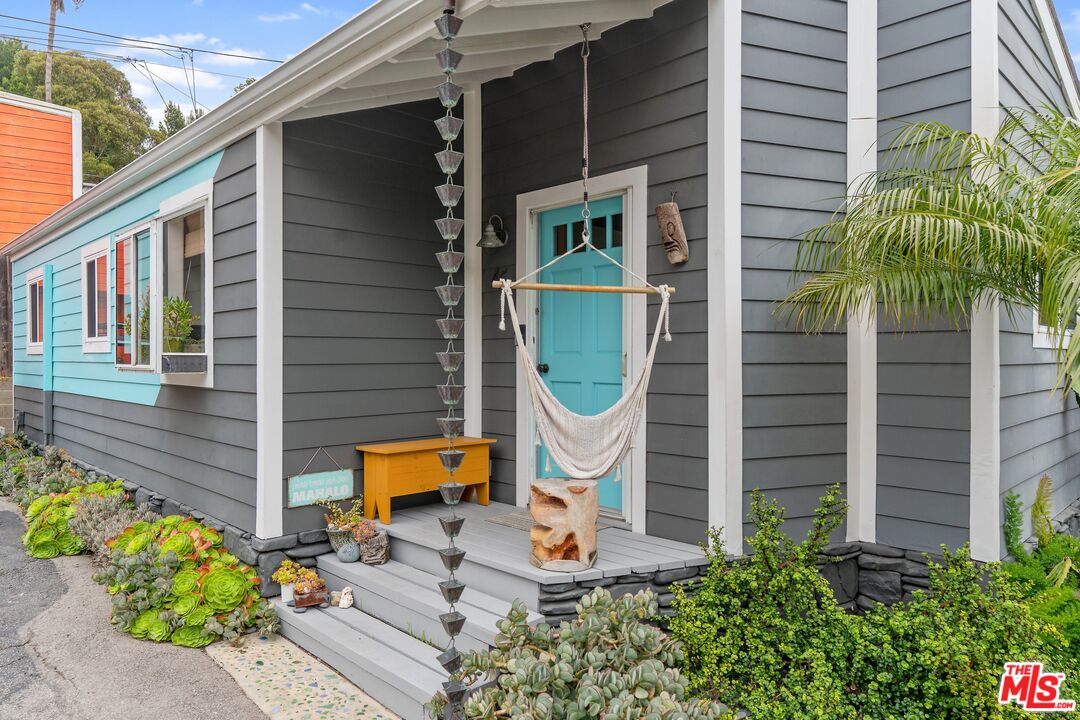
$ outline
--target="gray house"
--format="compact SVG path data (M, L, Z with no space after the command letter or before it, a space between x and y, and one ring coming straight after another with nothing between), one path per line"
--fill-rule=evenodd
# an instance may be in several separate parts
M1074 69L1050 0L460 0L465 167L464 414L469 435L491 438L491 506L466 505L477 533L462 573L474 593L470 627L477 643L489 642L494 615L516 596L549 617L564 614L575 584L664 584L696 573L707 528L721 526L730 552L742 552L749 492L760 487L786 507L793 532L805 530L825 485L843 482L851 507L841 539L924 551L971 542L976 559L1001 558L1000 498L1012 490L1029 502L1041 474L1053 477L1055 513L1080 499L1080 413L1073 401L1051 391L1056 371L1049 339L1029 310L987 309L963 330L933 325L902 333L884 322L851 323L846 331L806 337L773 314L791 287L790 270L800 234L829 219L852 180L877 167L879 137L904 121L936 119L991 135L1010 108L1052 106L1075 114L1080 106ZM323 447L311 469L353 468L357 493L365 472L356 444L431 437L442 405L432 387L445 379L432 355L445 346L433 321L443 312L431 288L445 281L431 254L443 247L431 221L444 213L431 188L444 180L431 156L444 147L431 122L445 112L434 99L437 0L382 0L19 238L6 251L13 265L16 418L31 438L67 448L77 459L138 484L145 498L211 518L266 571L285 553L307 559L324 552L318 511L285 507L285 484ZM591 123L593 188L606 241L632 270L678 288L671 310L672 343L660 346L640 434L608 506L598 567L579 577L540 572L527 564L527 533L483 518L513 515L541 467L511 333L498 330L499 296L491 280L522 276L562 250L580 195L581 23L591 23ZM335 566L331 555L307 560L336 581L370 589L347 631L319 613L291 617L286 629L407 717L438 677L426 647L394 628L424 628L441 602L430 584L441 572L436 506L401 501L390 525L393 562L381 571ZM617 389L640 368L657 304L628 296L602 311L582 304L539 309L522 299L527 340L539 361L605 329L621 362L609 384ZM689 241L689 261L670 265L660 240L653 208L676 197ZM171 348L160 326L163 299L182 293L199 317L191 343ZM509 230L506 246L484 251L476 244L488 220ZM339 645L342 631L374 640L379 652ZM577 347L572 369L594 360Z

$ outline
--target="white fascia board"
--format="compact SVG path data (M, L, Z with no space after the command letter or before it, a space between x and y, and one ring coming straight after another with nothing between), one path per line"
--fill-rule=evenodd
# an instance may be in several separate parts
M66 117L70 117L80 114L78 110L64 106L35 99L5 92L0 92L0 103L57 115Z
M741 156L742 147L741 106L742 3L729 0L708 0L708 182L710 199L707 222L709 230L707 284L709 328L707 348L708 368L708 524L714 528L723 527L727 552L737 555L743 552L743 385L742 381Z
M970 451L969 534L972 558L982 561L996 561L1001 559L1001 532L1000 471L1001 449L1000 395L1000 301L989 296L977 300L970 324ZM999 130L1001 114L999 90L998 39L998 0L971 0L971 132L993 138Z
M849 505L846 531L848 541L876 542L877 436L877 327L876 308L870 307L850 316L847 323L847 491ZM877 75L877 43L878 23L877 0L849 0L848 5L847 62L848 91L847 148L847 181L850 194L871 173L877 169L878 142Z

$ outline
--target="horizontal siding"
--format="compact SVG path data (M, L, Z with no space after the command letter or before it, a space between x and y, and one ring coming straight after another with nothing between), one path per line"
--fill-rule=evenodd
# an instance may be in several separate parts
M433 188L443 180L432 155L442 147L432 122L443 111L432 101L285 124L284 150L284 467L286 475L298 474L321 446L343 467L356 468L362 482L362 460L354 445L437 435L436 418L445 412L433 386L445 381L434 355L445 347L434 321L444 313L433 288L445 282L433 255L443 248L432 221L444 214ZM318 509L285 510L285 533L321 525ZM309 470L333 469L333 464L320 455Z
M881 542L912 549L937 550L943 544L954 548L967 540L970 442L970 336L966 330L957 330L942 318L901 329L882 316L879 320L878 345L878 446L877 538ZM878 73L879 133L887 145L903 122L939 120L960 129L970 129L970 4L965 0L920 0L906 4L879 0ZM888 161L888 153L884 148L880 156L883 165Z
M69 236L49 244L16 267L18 288L26 271L48 261L54 267L54 343L53 444L63 447L77 458L249 531L253 529L256 485L255 316L255 136L248 136L209 161L201 163L128 205L89 222ZM157 374L116 371L112 354L83 354L81 344L80 247L156 214L160 202L206 177L214 179L214 389L161 385ZM27 425L40 435L41 390L21 386L26 378L41 383L41 358L25 357L25 293L15 293L16 360L22 362L25 372L16 376L16 409L27 411Z
M71 117L8 104L0 99L0 246L4 245L72 199L73 143Z
M797 538L805 533L826 485L846 479L846 339L844 333L803 334L775 313L775 305L793 290L792 270L800 237L809 229L829 220L846 188L846 4L827 0L794 3L771 0L746 0L743 4L742 217L744 496L744 515L749 511L751 490L760 489L787 509L788 531ZM743 531L750 535L755 528L747 522Z
M646 527L647 533L695 543L704 540L707 522L706 299L706 176L707 37L706 4L703 0L678 0L657 9L654 17L614 27L592 44L590 67L592 175L648 165L647 268L650 282L678 286L670 314L674 343L661 343L652 377L647 408ZM517 194L570 182L580 177L581 129L580 115L581 62L577 45L561 52L551 61L529 65L510 77L483 85L484 209L501 214L512 229ZM515 503L515 412L528 412L528 408L515 408L515 354L510 334L498 330L498 292L486 291L482 301L484 349L483 434L499 439L493 449L493 498ZM668 264L651 210L676 191L690 247L690 261L678 267ZM514 237L507 247L485 254L483 278L513 274L521 239ZM650 330L656 311L655 304L649 311Z
M1001 495L1016 492L1026 508L1031 505L1041 475L1048 474L1054 483L1052 509L1055 515L1080 497L1080 411L1071 393L1065 394L1057 390L1057 368L1054 350L1033 347L1033 314L1031 309L1001 309ZM999 84L1000 100L1006 114L1021 109L1068 108L1061 80L1048 47L1044 29L1030 0L999 0ZM1025 536L1030 535L1030 514L1024 512Z

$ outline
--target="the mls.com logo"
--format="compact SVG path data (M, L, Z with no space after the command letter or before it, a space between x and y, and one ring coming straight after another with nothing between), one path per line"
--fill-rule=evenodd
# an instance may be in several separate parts
M1060 699L1061 686L1065 678L1063 673L1044 673L1042 664L1037 662L1005 663L999 689L998 700L999 704L1017 703L1022 709L1035 712L1073 711L1076 705L1075 700Z

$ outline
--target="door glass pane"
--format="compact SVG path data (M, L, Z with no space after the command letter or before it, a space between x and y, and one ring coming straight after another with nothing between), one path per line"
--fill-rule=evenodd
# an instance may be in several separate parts
M115 358L118 365L132 365L133 314L134 310L132 279L130 269L132 246L132 238L125 238L117 243L115 261L115 298L116 316L115 321L116 347Z
M559 225L554 228L554 256L560 256L566 253L568 249L567 244L567 227L564 225Z
M618 213L611 216L611 247L614 248L623 246L623 240L622 236L623 232L623 217L622 213Z
M593 245L597 248L602 249L606 249L607 245L607 217L597 217L592 219L592 233L591 240Z
M571 247L575 247L582 242L582 236L584 229L584 220L573 223L571 235ZM581 247L579 251L583 251L585 249Z

